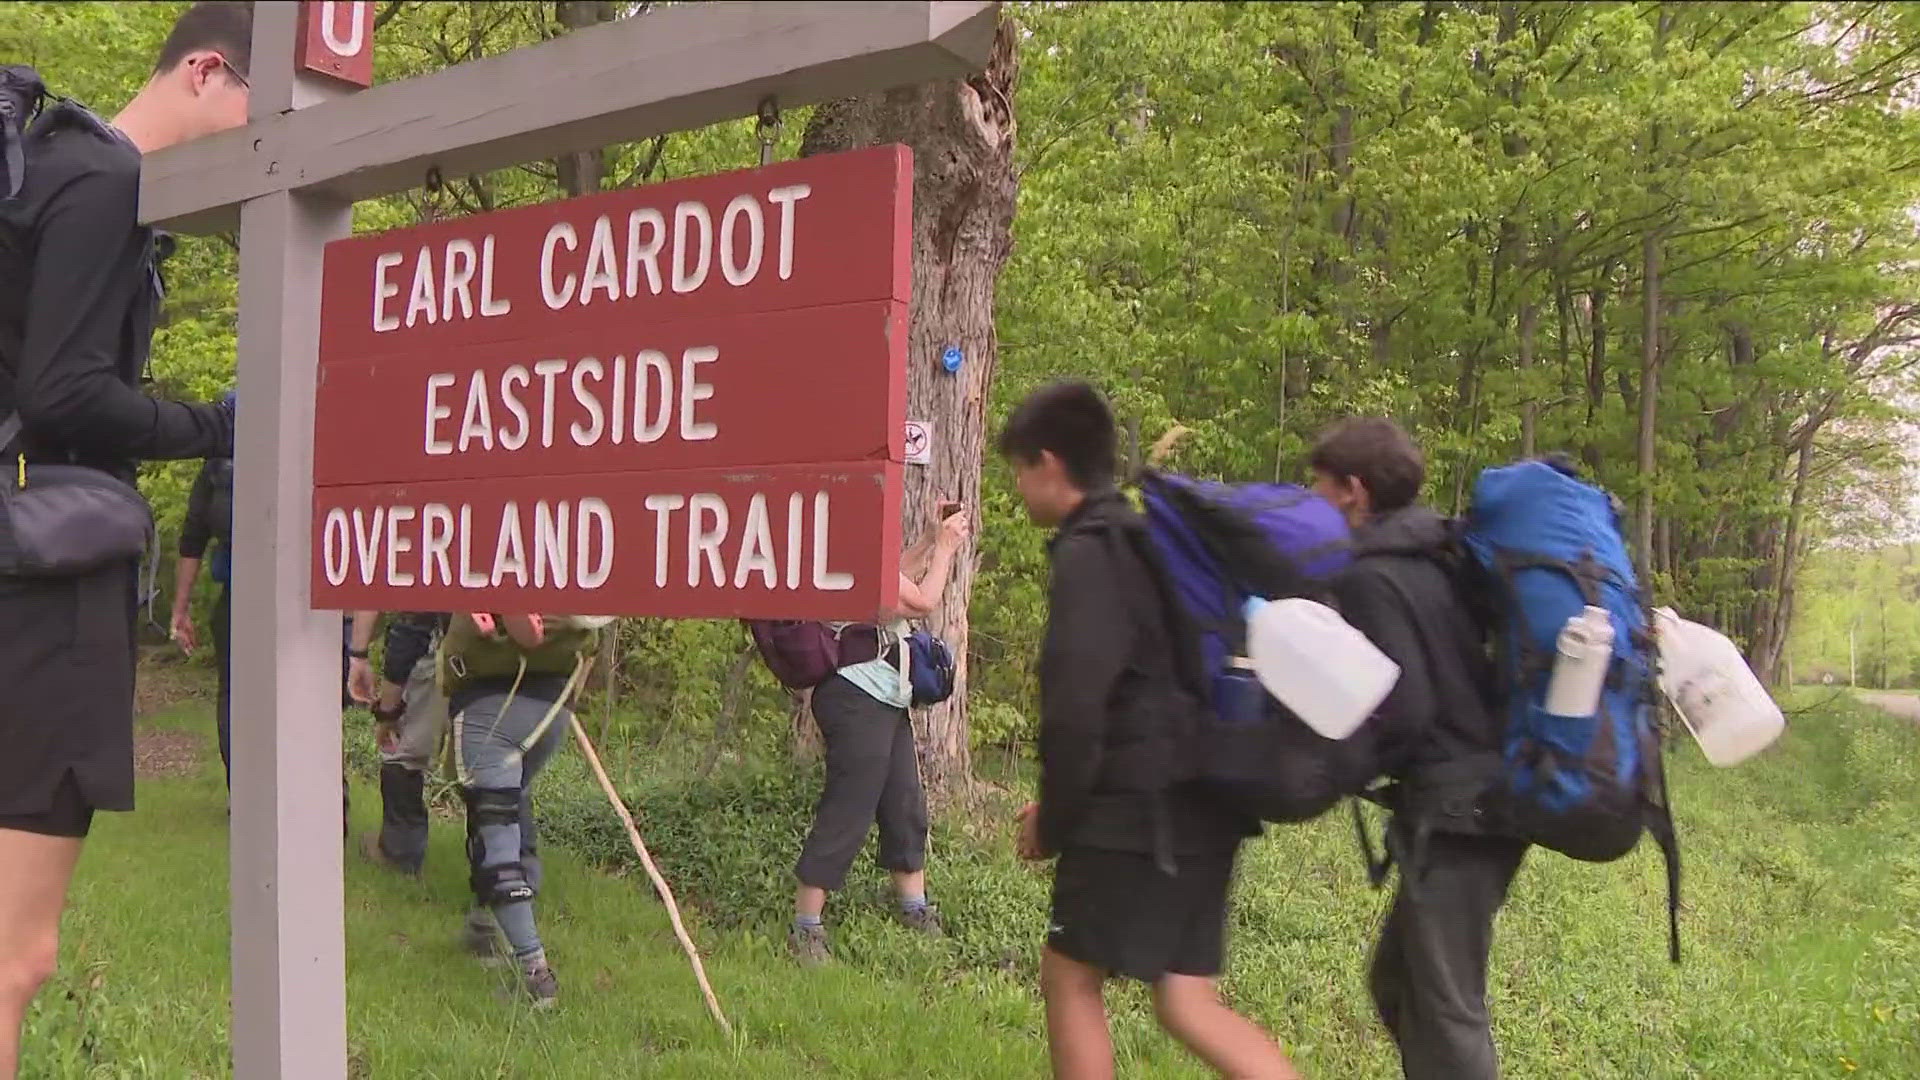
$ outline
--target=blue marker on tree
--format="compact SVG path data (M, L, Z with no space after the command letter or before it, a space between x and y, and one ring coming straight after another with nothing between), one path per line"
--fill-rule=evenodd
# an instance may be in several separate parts
M949 345L944 349L941 359L942 366L950 374L957 373L962 365L964 357L961 349L956 345Z

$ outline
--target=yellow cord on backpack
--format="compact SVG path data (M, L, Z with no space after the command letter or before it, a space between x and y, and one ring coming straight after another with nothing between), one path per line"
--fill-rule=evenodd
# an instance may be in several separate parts
M17 488L24 489L27 485L27 465L24 455L17 457Z

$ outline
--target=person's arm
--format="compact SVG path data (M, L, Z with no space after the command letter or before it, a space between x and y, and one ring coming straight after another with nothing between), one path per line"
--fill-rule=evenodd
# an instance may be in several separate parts
M925 572L916 580L901 573L899 605L889 614L892 618L919 619L931 614L941 603L950 578L954 561L967 534L967 524L963 514L956 513L939 524Z
M1368 638L1384 654L1400 667L1400 677L1375 712L1385 733L1417 733L1431 729L1437 719L1438 707L1426 650L1400 591L1396 589L1381 568L1362 565L1348 571L1335 581L1333 591L1336 606L1343 618Z
M382 694L380 700L376 700L376 689L369 655L372 641L381 613L373 610L364 610L353 613L347 648L349 652L347 682L347 694L353 700L376 708L376 719L379 719L379 708L390 705Z
M203 464L191 488L177 549L175 584L170 623L170 635L190 654L196 646L191 617L192 594L203 565L204 556L212 538L209 516L211 503L212 483L209 465Z
M135 222L139 185L138 170L118 166L81 173L48 200L39 215L25 311L25 326L15 381L16 401L23 427L33 441L89 455L153 460L221 456L232 453L233 413L220 406L157 401L125 382L123 336L129 313L151 281L141 264L144 243Z
M1057 854L1083 818L1100 770L1109 706L1132 651L1134 627L1119 589L1113 551L1099 536L1079 536L1064 540L1053 554L1047 625L1042 643L1039 747L1041 766L1037 830L1043 854Z

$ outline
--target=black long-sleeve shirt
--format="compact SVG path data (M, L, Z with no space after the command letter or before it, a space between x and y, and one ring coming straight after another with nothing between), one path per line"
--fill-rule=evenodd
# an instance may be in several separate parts
M1448 540L1447 524L1430 509L1416 506L1386 514L1354 531L1355 562L1333 583L1333 597L1343 617L1400 667L1398 681L1374 714L1386 752L1380 765L1388 775L1420 785L1433 782L1434 770L1498 751L1501 720L1489 707L1493 684L1478 619L1442 561ZM1457 820L1446 827L1457 832L1463 828Z
M444 631L447 619L445 614L422 612L406 612L392 614L387 621L382 671L383 678L390 683L403 686L407 683L414 667L431 651L437 634Z
M1174 650L1196 647L1171 625L1139 546L1147 541L1138 515L1118 492L1091 495L1059 531L1051 546L1048 619L1040 656L1040 789L1038 826L1043 846L1054 853L1072 846L1155 853L1155 812L1165 812L1173 853L1187 854L1227 848L1258 832L1258 824L1179 784L1179 711L1198 708L1198 653L1181 663Z
M139 390L162 292L152 231L137 222L141 160L137 148L101 120L73 106L56 106L41 116L25 138L26 181L15 199L0 200L0 389L0 417L17 411L23 423L23 445L29 460L72 461L132 479L139 461L232 455L233 412L218 405L197 405L155 400Z
M212 541L217 538L224 544L230 542L232 530L232 460L225 458L210 458L203 464L190 491L179 542L178 555L183 558L199 559L203 557Z

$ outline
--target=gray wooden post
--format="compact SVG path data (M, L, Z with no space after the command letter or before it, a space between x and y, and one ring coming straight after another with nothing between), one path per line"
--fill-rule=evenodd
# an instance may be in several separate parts
M230 839L232 906L232 1042L235 1077L337 1080L347 1075L341 805L342 620L340 615L309 608L311 463L323 244L351 233L351 203L286 189L249 200L240 209L242 274L239 293L236 490L233 626L233 785ZM293 69L297 4L256 5L250 121L257 122L343 92Z

